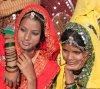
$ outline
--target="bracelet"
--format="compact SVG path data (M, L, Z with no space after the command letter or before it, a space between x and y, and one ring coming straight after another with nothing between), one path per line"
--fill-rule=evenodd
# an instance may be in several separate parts
M5 67L13 69L17 67L17 65L15 66L7 66Z
M6 53L14 52L16 50L14 46L11 47L6 49L5 47L6 51L5 49ZM13 47L13 48L12 49L12 47Z
M10 43L6 43L5 46L6 47L10 47L15 45L15 42L8 42Z
M6 71L10 73L14 73L18 71L20 69L17 68L16 70L12 71L7 70L7 69L6 67Z
M7 56L5 56L7 60L8 58L8 60L12 58L16 58L17 57L16 53L15 55L9 56L5 55Z
M66 88L67 89L77 89L77 85L75 84L70 87Z
M6 62L12 62L18 59L16 59L16 58L12 60L8 61L7 59Z
M8 49L7 51L6 49L6 54L10 54L11 53L16 52L15 49L11 50L12 49Z
M16 52L14 50L13 52L7 53L6 52L6 56L10 56L16 54Z
M74 82L70 83L66 83L65 81L65 85L72 85L76 83Z

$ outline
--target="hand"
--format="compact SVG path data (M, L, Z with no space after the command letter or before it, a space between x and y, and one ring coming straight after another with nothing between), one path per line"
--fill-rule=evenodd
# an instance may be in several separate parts
M34 69L32 62L30 58L26 53L23 53L19 55L17 65L26 78L26 79L30 81L30 80L34 79L32 80L36 79L36 77Z
M6 71L5 70L5 74L4 79L7 85L12 88L13 87L17 87L19 85L20 77L19 71L18 71L14 73L10 73Z
M76 82L74 80L74 75L71 69L70 71L67 66L67 63L64 68L65 75L66 83L68 84Z

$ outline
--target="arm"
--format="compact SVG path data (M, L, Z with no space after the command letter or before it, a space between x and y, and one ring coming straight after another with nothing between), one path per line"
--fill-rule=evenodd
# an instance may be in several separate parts
M5 76L5 80L6 84L10 87L16 87L17 86L17 82L19 82L19 71L17 65L17 54L15 48L14 42L14 38L12 34L6 34L5 37L5 50L6 56L5 54L6 60L6 67Z
M74 79L74 75L72 71L67 68L67 65L65 65L65 69L64 67L65 73L66 85L66 89L77 89L77 86Z

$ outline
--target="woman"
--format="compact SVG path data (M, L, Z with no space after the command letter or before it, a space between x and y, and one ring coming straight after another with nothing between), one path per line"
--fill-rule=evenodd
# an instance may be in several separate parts
M100 7L100 1L98 0L90 0L92 1L88 0L84 1L85 0L78 0L77 3L74 13L71 19L71 22L75 22L80 24L85 27L88 32L89 30L90 37L91 35L93 46L94 44L95 57L95 61L92 72L91 73L90 81L88 82L87 87L88 88L95 88L93 87L98 88L100 88L100 82L99 84L100 78L99 74L100 76L99 67L97 66L100 66L99 61L100 57L99 55L99 51L100 47L99 49L100 41L100 10L99 5Z
M6 71L6 78L5 80L7 85L9 85L8 83L9 80L11 84L12 82L13 84L12 80L10 80L10 76L8 77L7 75L11 74L13 72L16 73L15 70L17 71L17 65L21 73L21 80L18 89L46 89L51 87L52 83L52 82L54 78L58 72L59 71L59 67L55 61L54 63L54 61L56 57L59 52L59 45L55 30L51 20L46 10L40 6L38 5L30 5L26 7L25 7L23 11L19 15L16 22L15 33L15 44L17 52L17 57L18 57L17 61L18 62L13 65L12 66L13 62L17 62L16 61L15 59L14 61L10 59L10 62L7 62ZM16 69L14 70L12 71L12 69ZM12 45L14 45L13 43ZM9 89L8 87L7 89Z
M98 81L96 81L96 83L93 83L93 86L88 86L88 85L91 81L90 79L94 77L91 76L93 76L92 71L97 70L93 68L96 65L94 64L99 64L100 66L99 58L100 58L99 54L100 48L96 46L100 43L99 42L97 38L96 40L96 35L90 31L86 30L83 26L77 23L71 22L66 25L66 29L63 33L61 37L61 52L58 57L57 60L60 66L60 72L57 77L56 85L56 89L84 89L93 87L94 85L94 88L99 88L100 86ZM96 44L95 46L94 42L95 40ZM97 77L94 78L95 80ZM99 72L97 73L96 71L97 75ZM96 84L97 82L99 84ZM96 85L98 86L95 86Z

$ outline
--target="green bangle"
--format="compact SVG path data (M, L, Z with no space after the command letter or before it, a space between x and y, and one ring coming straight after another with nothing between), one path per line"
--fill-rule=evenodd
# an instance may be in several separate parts
M6 59L6 62L12 62L18 59L16 59L15 57L15 59L8 61Z
M66 88L67 89L77 89L77 85L75 84L70 87Z
M15 42L8 42L10 43L6 43L5 46L6 47L10 47L15 45Z
M17 67L17 65L15 66L7 66L5 67L13 69Z

